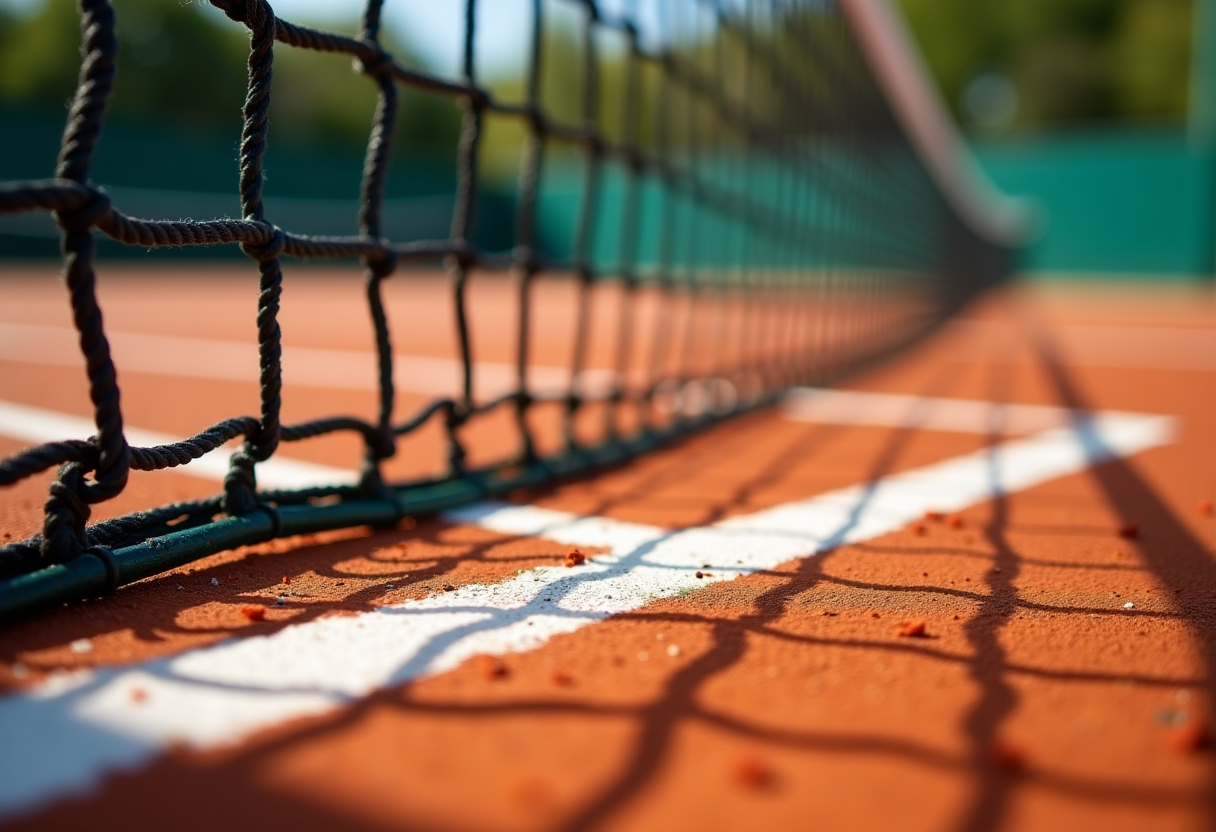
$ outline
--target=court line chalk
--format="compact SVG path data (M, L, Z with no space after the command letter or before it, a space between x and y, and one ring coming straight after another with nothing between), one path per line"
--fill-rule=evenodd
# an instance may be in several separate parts
M795 388L784 397L781 414L793 421L864 426L875 426L1014 435L1063 426L1084 415L1065 408L1043 405L997 404L983 401L926 397L865 391ZM51 442L69 438L83 439L95 434L95 425L87 418L0 400L0 435L31 443ZM294 489L357 482L358 471L295 460L280 454L258 465L258 484L268 488ZM173 470L183 475L222 483L237 445L233 443ZM180 442L181 437L128 425L126 435L132 445L144 447ZM1140 418L1143 414L1107 412L1106 417Z
M1085 413L1058 406L1009 404L972 400L835 389L795 388L788 392L783 401L782 413L788 419L801 422L905 428L990 435L1016 435L1069 426L1074 420L1085 418ZM1103 411L1105 418L1117 416L1135 419L1143 414L1115 411Z
M1121 368L1139 370L1171 370L1201 372L1216 371L1216 328L1209 326L1161 326L1050 322L1049 330L1065 362L1072 367ZM1013 346L1025 340L1018 324L1004 321L962 319L951 322L946 332L962 337L960 347L951 352L953 360L966 362L981 360L985 363L1032 360L1033 354ZM1000 337L1005 349L976 351L970 344L989 344L992 337Z
M116 364L124 372L225 381L259 382L259 363L256 344L237 341L114 331L106 332ZM282 361L284 385L337 390L375 391L379 389L375 355L366 351L284 345ZM83 367L76 331L70 328L0 321L0 359L44 366ZM394 355L394 385L399 392L426 395L457 395L461 389L464 365L458 359L408 355ZM489 400L516 389L517 371L513 363L480 361L474 363L475 397ZM535 366L529 368L529 381L534 393L567 389L571 372L559 367ZM609 390L615 375L612 371L592 368L580 373L580 386L585 394L593 395Z
M1216 371L1216 329L1205 327L1180 328L1091 324L1053 325L1051 329L1072 366ZM116 361L124 371L168 376L258 382L257 347L251 343L218 339L137 333L118 330L106 332ZM327 389L378 390L374 356L370 351L284 345L284 373L286 384ZM77 331L68 327L0 321L0 360L49 366L82 367ZM394 385L402 392L424 395L453 395L459 392L463 366L457 359L399 354L394 357ZM515 388L516 366L507 362L477 361L474 365L477 398L490 399ZM995 333L1014 333L1009 326L980 320L954 321L946 332L985 342ZM568 369L539 365L530 368L530 383L539 391L564 389L569 379ZM616 376L611 370L590 367L580 375L584 394L593 395L609 390ZM975 350L962 349L955 352L957 360L973 360ZM985 360L1005 360L1011 356L985 349Z
M451 670L474 655L515 653L536 649L552 638L659 599L892 532L921 516L925 510L957 511L1001 493L1016 492L1117 456L1128 455L1170 442L1176 424L1171 417L1097 414L1076 417L1070 427L1053 429L898 474L698 528L677 531L526 506L482 504L449 513L446 518L511 535L540 536L566 544L609 549L580 568L544 567L523 572L496 585L477 585L353 616L320 618L266 635L242 638L129 667L66 674L0 700L0 817L31 811L57 797L91 792L107 773L141 768L178 742L200 749L237 743L253 732L288 720L327 713L385 687Z
M30 443L56 442L66 439L86 439L96 434L96 428L92 419L0 400L0 435ZM286 488L293 489L341 484L355 484L358 480L359 472L276 456L257 465L258 486L271 489ZM211 481L222 482L230 467L230 458L238 448L233 442L173 470L181 474ZM128 442L138 448L170 444L181 441L181 437L140 428L127 426L124 430Z

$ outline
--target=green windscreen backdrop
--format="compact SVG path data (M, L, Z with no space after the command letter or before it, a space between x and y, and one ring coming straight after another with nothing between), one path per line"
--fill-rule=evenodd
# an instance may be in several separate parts
M972 142L981 165L1002 190L1034 200L1042 220L1041 234L1022 257L1022 269L1034 272L1176 278L1212 275L1216 229L1216 152L1202 150L1179 128L1054 133ZM237 178L234 143L207 135L183 135L165 127L126 124L116 119L109 124L98 156L98 177L134 214L155 218L234 216L239 212L231 185ZM361 155L348 152L296 152L274 146L268 159L267 194L284 223L315 234L354 230ZM386 233L395 238L443 237L449 224L455 184L453 159L395 159L386 204ZM0 178L15 179L50 175L63 114L0 112ZM549 254L569 254L584 171L555 164L541 184L538 237ZM0 217L0 259L57 257L57 232L47 216ZM513 182L483 191L476 237L490 250L509 248L513 239ZM620 172L607 169L599 207L603 215L589 253L597 260L612 263L621 248L619 232L609 220L620 212ZM722 238L704 251L729 261L742 255L739 240ZM854 255L838 248L848 235L837 235L821 253L825 265L850 261ZM242 257L237 246L185 249L176 256ZM642 262L654 257L660 241L644 234L634 242ZM152 255L103 241L103 254L129 259ZM780 172L756 168L743 172L760 188ZM663 207L652 195L643 192L639 209L648 219ZM823 194L823 210L832 210L830 194ZM724 163L723 177L741 173ZM191 165L178 165L181 153L189 154ZM757 253L754 249L745 254L754 263Z
M973 142L973 146L981 165L1001 190L1034 200L1041 219L1040 234L1023 256L1022 269L1038 272L1175 277L1211 276L1213 272L1213 245L1216 229L1216 153L1195 147L1182 128L1063 133Z

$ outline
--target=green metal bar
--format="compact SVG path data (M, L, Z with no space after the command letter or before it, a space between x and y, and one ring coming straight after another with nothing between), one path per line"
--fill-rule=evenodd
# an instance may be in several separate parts
M263 542L275 536L275 520L270 512L258 510L245 516L224 518L206 525L167 534L135 545L114 550L114 556L119 568L118 585L125 585L181 566L204 557L239 546ZM0 615L4 608L0 604Z
M118 570L118 587L171 570L216 553L285 536L361 526L387 527L407 516L427 516L516 489L542 485L560 477L624 461L663 444L688 430L687 426L625 442L620 442L523 466L501 466L458 479L401 486L382 499L348 499L328 505L294 505L260 508L246 516L225 518L204 525L173 532L112 551ZM87 553L66 564L54 566L0 583L0 622L8 622L61 603L106 595L111 586L106 564L97 556Z
M365 526L381 527L394 525L403 515L399 502L388 499L378 500L351 500L323 506L304 505L279 507L280 536L286 536L324 531L339 528Z
M110 578L106 566L100 558L86 553L65 564L60 564L9 580L0 585L0 622L8 622L69 601L102 595L108 590Z

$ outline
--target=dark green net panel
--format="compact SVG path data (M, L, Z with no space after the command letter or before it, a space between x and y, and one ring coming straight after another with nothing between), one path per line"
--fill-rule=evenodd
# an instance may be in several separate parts
M0 617L12 618L49 605L92 596L225 549L287 535L360 525L380 526L623 461L742 412L771 405L794 386L827 383L904 348L933 329L973 296L1007 277L1011 245L982 233L947 194L902 123L846 13L831 0L691 0L612 14L592 0L564 0L579 18L575 66L548 66L544 59L553 3L536 0L523 96L507 103L476 77L474 1L468 0L462 74L451 79L404 66L381 46L381 3L369 1L356 36L320 31L279 20L266 0L210 0L250 34L237 181L242 219L151 221L127 216L89 176L118 69L115 12L108 0L80 0L81 64L55 170L42 180L0 183L0 214L50 212L59 228L66 290L84 361L97 434L31 447L0 462L0 487L55 469L40 533L0 549ZM125 438L121 392L97 299L99 234L136 248L239 245L259 286L256 326L260 361L260 413L229 418L171 446L132 447ZM306 236L278 226L263 204L263 179L276 48L331 53L335 73L354 64L379 95L370 121L356 236ZM285 260L361 262L378 366L378 405L370 416L341 415L301 424L282 424L280 305ZM458 182L449 235L439 239L390 239L382 233L381 216L402 88L447 97L462 110L463 127L455 153ZM404 268L440 262L447 271L463 373L459 391L403 416L394 405L392 321L381 288ZM576 332L586 333L593 290L610 282L622 293L615 370L590 378L585 333L571 345L566 389L541 391L529 376L530 341L543 322L533 312L532 285L541 276L576 286ZM515 389L486 401L476 398L467 295L470 276L497 273L518 288ZM90 507L123 493L130 472L182 467L232 441L240 441L220 494L88 525ZM496 251L480 249L472 236L482 179L478 166L488 118L515 121L521 129L512 248ZM363 439L359 484L287 492L258 489L257 467L289 443L349 431ZM416 482L387 482L381 471L402 438L437 422L447 442L445 473ZM494 465L470 466L465 452L469 426L506 410L516 426L517 450ZM540 406L560 411L565 443L556 453L539 453L529 413ZM542 95L546 73L571 73L581 86L576 112L554 112ZM576 416L592 404L603 414L596 431L576 430ZM625 45L610 66L600 53L607 36ZM641 303L658 304L657 314L638 315Z

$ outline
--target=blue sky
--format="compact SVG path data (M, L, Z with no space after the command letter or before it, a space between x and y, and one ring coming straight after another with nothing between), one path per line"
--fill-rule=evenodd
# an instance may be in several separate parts
M431 66L446 75L459 72L464 34L464 2L452 0L390 0L385 5L385 22L397 32L403 41ZM490 0L479 4L476 49L481 70L488 70L506 67L518 62L528 46L531 21L530 0ZM276 13L285 19L324 22L339 22L357 19L362 3L357 2L336 3L331 0L272 0Z

